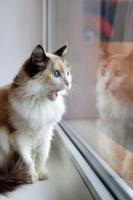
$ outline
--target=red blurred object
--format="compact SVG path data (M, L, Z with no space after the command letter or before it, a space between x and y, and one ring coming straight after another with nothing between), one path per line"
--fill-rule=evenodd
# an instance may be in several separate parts
M114 36L114 33L113 28L110 23L109 23L107 19L104 18L93 13L90 12L86 14L85 17L85 25L86 25L92 28L96 33L100 34L104 34L104 35L109 37Z

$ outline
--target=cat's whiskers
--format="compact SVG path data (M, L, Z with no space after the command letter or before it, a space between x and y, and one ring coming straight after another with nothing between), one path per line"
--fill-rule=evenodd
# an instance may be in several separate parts
M77 102L80 107L81 105L82 104L83 109L85 109L86 111L87 105L88 107L86 100L87 95L84 94L81 88L74 83L72 83L72 88L71 86L70 94L72 97L73 98L77 99L76 100L76 104Z

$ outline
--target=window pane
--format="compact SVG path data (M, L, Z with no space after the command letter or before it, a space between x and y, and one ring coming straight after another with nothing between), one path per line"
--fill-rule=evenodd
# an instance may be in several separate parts
M132 29L133 25L133 1L116 0L118 1L112 0L101 1L95 0L73 0L69 1L65 0L54 0L49 2L49 49L54 50L68 40L69 48L67 59L72 66L73 83L72 88L67 98L67 112L65 116L65 119L74 130L99 154L122 179L133 189L133 54L133 33Z

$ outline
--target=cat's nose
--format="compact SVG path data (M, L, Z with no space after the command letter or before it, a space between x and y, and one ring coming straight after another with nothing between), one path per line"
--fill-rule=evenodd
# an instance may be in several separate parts
M66 79L65 81L65 85L68 87L70 84Z
M106 81L108 82L105 82L105 87L108 88L110 84L110 81Z
M65 84L68 88L70 86L70 82L66 80L65 79Z

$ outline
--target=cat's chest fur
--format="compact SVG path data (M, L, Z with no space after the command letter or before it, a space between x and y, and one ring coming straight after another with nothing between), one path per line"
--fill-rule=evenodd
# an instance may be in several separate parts
M63 98L64 97L60 96L54 101L50 101L49 99L41 100L33 101L35 102L30 101L14 102L14 108L16 112L15 117L15 126L19 127L20 129L24 127L25 128L30 128L36 131L44 130L45 129L47 130L53 126L57 124L56 123L60 121L63 114L65 110L65 106L64 103Z
M103 92L98 94L97 99L97 103L100 114L100 115L102 118L104 120L109 122L113 120L124 124L125 123L132 123L133 121L133 107L132 105L125 102L123 102L119 100L117 100L110 95L112 94L103 91Z

